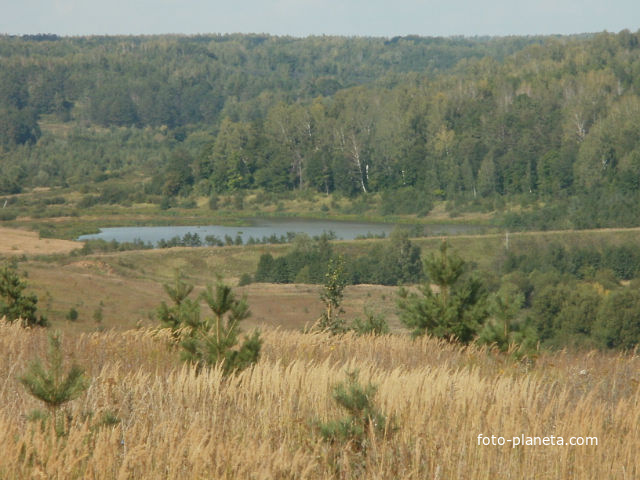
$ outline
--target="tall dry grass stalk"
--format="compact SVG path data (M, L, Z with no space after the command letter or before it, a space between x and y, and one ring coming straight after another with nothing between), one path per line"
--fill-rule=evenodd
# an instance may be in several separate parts
M93 377L88 393L70 405L69 435L59 437L25 415L39 405L23 389L16 377L45 346L47 333L0 323L0 474L0 478L192 479L197 478L353 478L477 479L640 478L640 396L638 389L640 360L634 355L563 352L543 355L534 362L516 363L481 349L461 347L426 338L414 341L404 336L362 337L339 337L274 330L263 331L264 352L259 364L237 376L225 378L219 368L199 374L178 362L178 353L168 350L168 335L145 330L120 333L103 333L63 338L64 350ZM361 381L378 384L377 404L399 428L390 440L375 439L366 455L322 442L314 423L343 416L331 396L332 386L345 378L345 371L359 369ZM598 446L478 446L479 433L490 436L597 436ZM115 426L96 426L104 412L113 412L121 421Z

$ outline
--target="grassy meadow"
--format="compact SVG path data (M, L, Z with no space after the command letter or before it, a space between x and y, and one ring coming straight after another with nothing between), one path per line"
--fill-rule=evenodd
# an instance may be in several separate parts
M182 272L198 292L221 276L234 286L243 274L254 275L261 254L268 252L277 257L289 251L290 245L266 245L161 249L70 255L68 251L82 247L80 243L33 237L33 233L14 229L0 229L0 244L5 244L4 256L20 258L20 270L26 273L30 290L39 297L38 306L57 329L70 332L89 332L98 329L130 329L136 326L153 326L157 324L149 316L162 300L169 300L162 287L162 283L171 283L177 270ZM315 321L322 310L322 304L319 297L321 286L301 284L250 284L237 289L247 295L253 314L247 324L254 326L267 325L298 329ZM509 233L508 239L510 251L523 253L552 242L562 244L567 248L612 246L637 242L640 238L640 229L611 229L601 230ZM346 287L344 306L346 319L362 316L364 307L384 315L395 333L403 331L397 317L397 287L375 285L355 285ZM453 250L473 265L485 271L494 270L503 257L507 236L501 233L478 235L454 235L446 237ZM347 256L360 255L366 249L387 240L367 239L363 240L333 242L336 251ZM423 257L438 250L443 237L411 239L422 248ZM78 320L70 323L65 317L72 307L78 312ZM102 322L93 321L96 310L102 311Z
M69 360L84 366L92 379L87 392L67 405L66 435L57 436L39 422L28 420L29 412L43 406L27 394L16 378L46 346L46 332L2 324L0 328L0 441L4 448L0 463L0 478L190 479L199 478L348 478L481 479L636 478L640 473L639 441L640 403L638 355L581 353L542 353L539 358L516 362L482 349L462 347L427 338L412 341L408 336L336 337L263 327L264 349L258 365L225 380L218 369L197 373L179 362L177 352L170 349L166 332L145 329L63 336L63 347ZM332 387L354 369L359 371L360 381L378 386L373 402L396 426L387 436L372 437L365 453L347 443L330 444L319 435L317 424L345 416L332 398ZM479 446L477 438L481 433L487 436L597 436L598 446ZM106 415L114 421L100 422Z
M319 297L321 286L300 284L283 285L255 283L235 288L247 297L252 313L244 329L261 328L264 345L258 364L234 377L224 378L220 369L197 371L183 364L166 331L160 331L150 314L167 297L162 287L180 269L199 292L219 275L234 286L243 273L254 273L260 255L267 251L277 256L288 252L288 245L268 245L164 249L69 255L69 242L59 246L27 236L18 253L10 248L5 256L15 256L32 292L39 296L38 307L62 334L66 360L83 366L90 378L89 390L64 408L67 434L58 436L31 413L44 407L18 382L21 373L46 351L47 331L0 323L0 428L0 478L93 478L97 479L214 478L349 478L478 479L637 478L640 474L640 360L636 353L549 351L519 361L484 348L455 345L429 338L412 340L397 320L397 288L372 285L347 286L343 306L347 320L363 315L364 306L385 316L394 334L380 337L300 333L304 326L316 320L323 308ZM370 383L378 387L373 403L393 424L385 436L370 435L366 452L349 443L329 443L321 436L318 424L346 416L332 396L333 387L356 370L363 385ZM569 247L624 244L639 238L639 229L510 233L509 248L521 252L553 240ZM447 237L453 249L473 264L488 269L501 258L507 238L504 234ZM486 437L597 437L598 446L504 446L478 444L480 433ZM335 250L351 256L384 239L334 243ZM437 249L442 238L414 239L426 256ZM64 318L71 307L78 311L78 320Z

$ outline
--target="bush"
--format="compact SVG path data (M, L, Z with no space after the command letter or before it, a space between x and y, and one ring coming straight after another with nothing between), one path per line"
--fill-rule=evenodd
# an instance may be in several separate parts
M78 313L76 309L72 307L69 311L68 311L66 316L67 320L74 322L78 320Z
M372 313L365 308L365 319L356 318L353 322L351 329L359 335L366 335L370 334L377 335L381 335L389 333L389 326L386 320L380 315Z
M16 219L17 217L17 212L12 210L6 209L0 209L0 221L11 221Z

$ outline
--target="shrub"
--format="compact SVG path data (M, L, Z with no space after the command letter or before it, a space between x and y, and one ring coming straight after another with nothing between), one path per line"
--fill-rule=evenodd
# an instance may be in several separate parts
M370 334L377 335L381 335L389 333L389 326L387 321L380 315L370 312L365 308L365 319L356 318L353 323L351 329L359 335L365 335Z
M68 311L66 316L67 320L74 322L78 320L78 313L76 309L72 307L69 311Z

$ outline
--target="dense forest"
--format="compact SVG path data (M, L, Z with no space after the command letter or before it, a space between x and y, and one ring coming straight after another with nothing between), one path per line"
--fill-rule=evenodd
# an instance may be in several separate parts
M269 193L314 191L354 197L380 196L380 214L427 214L438 200L460 210L504 212L499 221L512 228L575 228L640 225L640 63L640 33L623 32L563 37L451 38L400 37L391 39L369 38L311 37L302 39L257 35L60 38L54 35L0 36L0 194L8 195L36 187L70 187L86 193L83 204L146 201L256 190Z

